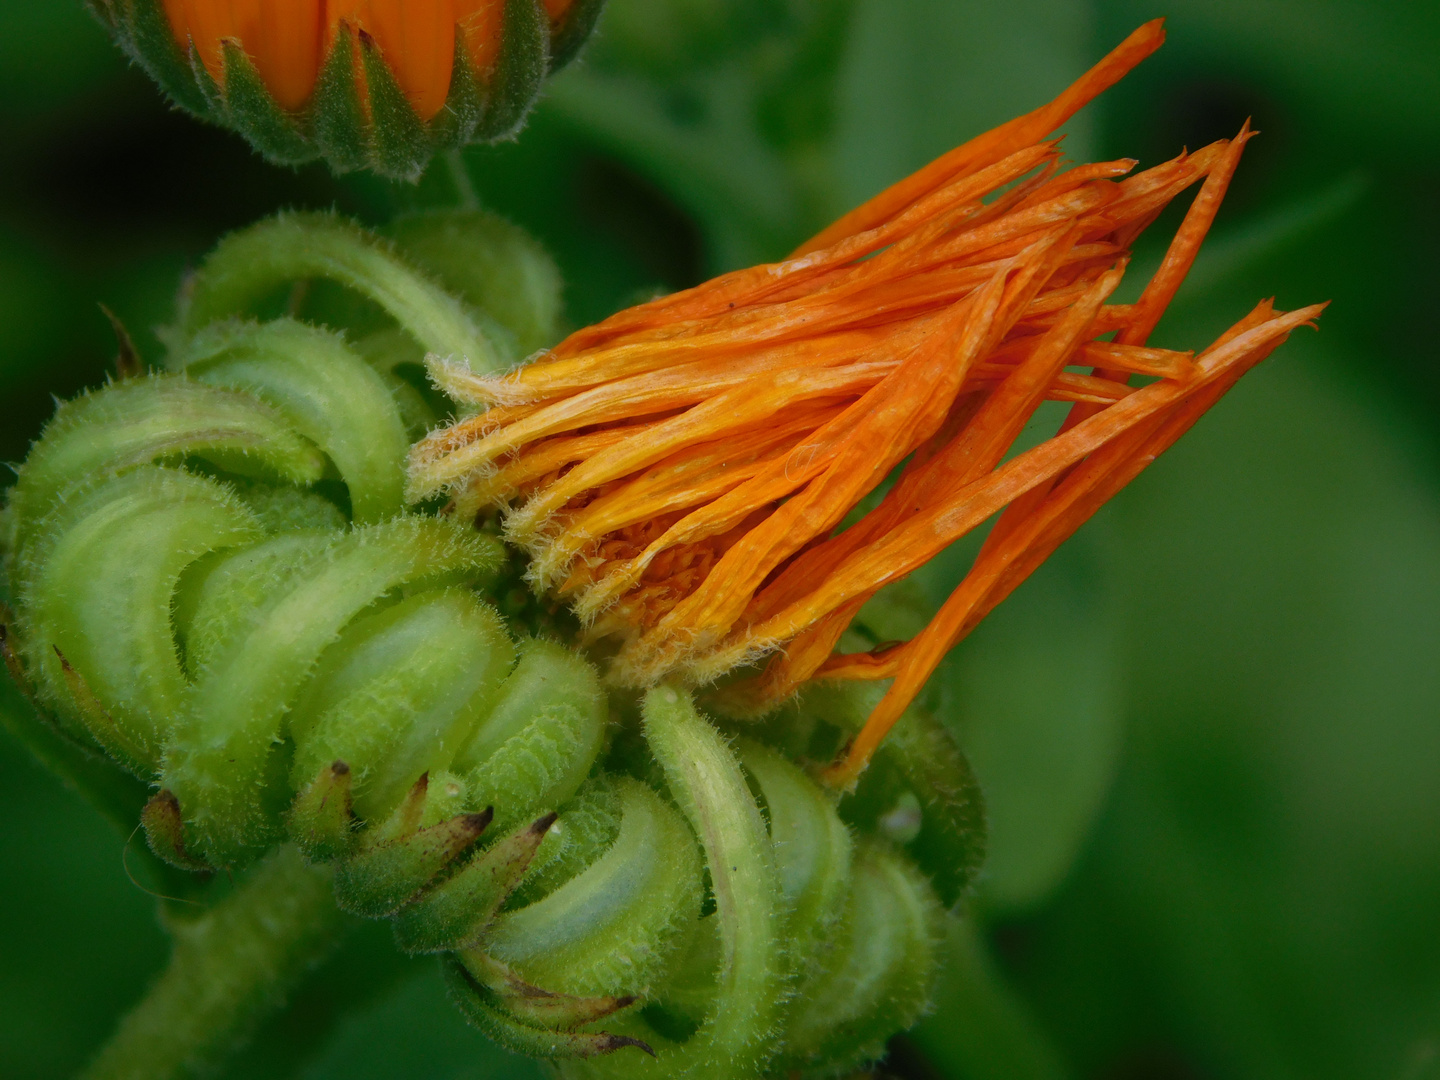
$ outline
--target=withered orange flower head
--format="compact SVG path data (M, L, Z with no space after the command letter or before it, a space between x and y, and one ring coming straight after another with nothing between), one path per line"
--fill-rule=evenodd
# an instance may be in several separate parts
M411 497L448 492L459 515L505 507L507 537L529 552L532 583L571 603L594 639L617 638L611 679L639 687L670 679L703 685L743 665L765 665L726 693L730 702L763 712L812 679L894 680L830 779L850 783L946 653L1104 503L1165 450L1254 365L1324 306L1281 313L1265 300L1200 354L1152 347L1147 340L1190 268L1252 131L1137 173L1132 159L1065 167L1046 136L1163 42L1159 20L1142 27L1052 103L965 143L845 216L783 262L739 271L616 314L502 378L478 377L456 363L432 360L432 374L453 397L485 408L423 440L412 452ZM972 568L927 627L910 641L870 653L836 654L840 637L865 600L998 514ZM1109 303L1127 268L1130 244L1178 194L1203 182L1159 268L1134 304ZM1044 400L1073 403L1056 436L1006 460L1012 443ZM898 476L871 510L843 528L841 522L898 467Z
M240 131L270 158L290 164L323 155L338 169L369 167L389 176L414 177L436 149L508 136L524 118L547 71L567 61L590 34L604 0L90 0L126 50L186 109Z

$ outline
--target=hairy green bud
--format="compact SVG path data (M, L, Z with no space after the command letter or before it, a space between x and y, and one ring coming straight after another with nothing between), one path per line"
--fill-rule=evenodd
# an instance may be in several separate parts
M565 1077L832 1077L882 1055L887 1037L913 1023L928 1002L941 916L972 874L984 842L980 803L962 757L939 724L917 712L898 728L853 796L843 798L814 781L803 763L830 755L867 707L854 691L820 692L733 740L682 689L662 684L639 700L609 693L599 670L559 620L536 635L536 606L490 603L523 588L523 572L490 532L403 506L403 464L409 433L435 402L398 374L429 351L491 371L553 324L553 286L529 243L472 216L423 215L396 226L392 244L328 216L287 215L228 238L196 274L168 340L168 373L127 378L61 406L24 463L4 516L5 574L17 611L3 623L5 661L52 725L31 741L72 778L94 785L94 754L155 789L149 800L106 793L107 805L132 806L155 854L182 870L240 873L237 891L202 918L242 929L265 922L244 904L284 911L287 888L306 897L293 924L246 949L186 946L92 1075L144 1075L144 1041L172 1031L196 1044L154 1053L171 1064L206 1059L205 1024L183 1016L165 1027L206 964L221 965L233 1031L210 1021L214 1040L230 1039L303 971L300 952L334 936L335 910L390 920L402 951L441 954L454 999L469 1019L509 1049L556 1060ZM275 291L320 276L342 287L360 315L319 327L295 317L256 319ZM466 244L523 279L508 290L464 277ZM312 896L320 885L334 900L319 914Z

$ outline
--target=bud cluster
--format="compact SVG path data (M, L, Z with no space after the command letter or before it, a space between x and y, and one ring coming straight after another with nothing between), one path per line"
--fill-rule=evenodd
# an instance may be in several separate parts
M156 788L141 817L153 851L178 867L241 870L283 844L332 869L336 904L359 916L390 919L403 951L442 954L456 1002L470 1020L511 1050L560 1061L565 1076L830 1076L871 1060L926 1007L941 909L963 890L984 842L979 799L960 753L934 720L912 711L853 794L840 801L797 762L824 759L857 728L872 703L850 692L817 693L732 741L700 714L686 692L664 684L641 695L613 693L543 604L511 602L523 578L491 532L403 505L406 450L445 406L416 374L427 352L493 374L554 332L556 277L541 251L504 224L473 212L429 214L396 223L388 242L329 216L281 216L226 239L186 285L163 373L136 375L62 405L23 465L2 520L8 590L7 659L59 734ZM291 315L257 320L284 295Z

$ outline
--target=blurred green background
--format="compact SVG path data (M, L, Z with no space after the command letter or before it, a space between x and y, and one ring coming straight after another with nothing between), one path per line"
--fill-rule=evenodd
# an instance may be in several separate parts
M613 0L582 63L559 77L518 143L466 154L481 200L541 236L565 270L569 322L591 322L644 293L781 253L841 211L968 136L1045 101L1144 19L1167 15L1171 43L1069 126L1072 156L1137 156L1147 165L1234 132L1248 115L1259 127L1208 249L1155 342L1197 347L1267 294L1285 308L1332 298L1319 334L1300 333L1075 538L949 659L930 692L969 750L991 802L993 853L966 920L956 924L937 1012L893 1049L889 1071L906 1078L1440 1079L1440 359L1432 324L1440 301L1440 7L1431 0L1174 0L1161 6L1115 0ZM0 0L0 458L18 461L59 396L102 381L116 346L96 302L113 307L153 358L179 275L228 230L284 206L335 207L370 221L451 195L441 174L411 189L265 165L236 138L170 111L74 0ZM121 837L0 735L0 1078L64 1077L82 1063L165 960L152 900L126 878ZM224 1073L225 1077L537 1078L537 1067L494 1051L447 1006L431 965L401 960L374 927L354 936ZM917 577L937 597L964 570L961 551ZM1138 254L1141 269L1181 212L1177 207ZM7 685L0 708L21 711Z

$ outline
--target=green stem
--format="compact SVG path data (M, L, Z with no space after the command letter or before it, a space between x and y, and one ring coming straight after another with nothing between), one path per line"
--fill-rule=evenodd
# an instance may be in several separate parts
M169 1080L212 1061L237 1045L260 1018L281 1004L288 990L337 942L343 923L331 897L331 870L306 865L292 846L277 850L257 866L232 894L196 920L177 926L170 964L80 1077L84 1080Z
M455 148L445 152L444 159L452 184L455 189L455 201L458 208L469 212L480 209L480 202L460 148Z

